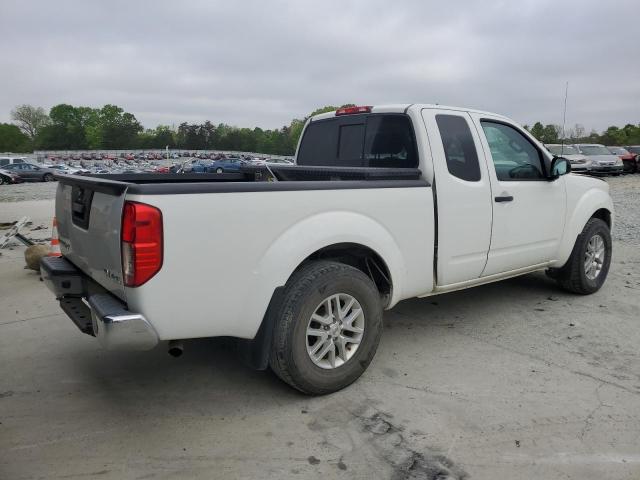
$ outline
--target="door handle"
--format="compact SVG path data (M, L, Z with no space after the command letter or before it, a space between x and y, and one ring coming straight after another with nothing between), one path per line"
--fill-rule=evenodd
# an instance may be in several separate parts
M495 198L495 202L499 203L502 202L510 202L514 200L514 197L512 196L496 196Z

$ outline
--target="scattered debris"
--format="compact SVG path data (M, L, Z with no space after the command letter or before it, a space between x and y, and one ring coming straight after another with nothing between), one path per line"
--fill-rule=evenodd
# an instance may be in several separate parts
M312 465L316 465L320 463L320 460L314 456L309 456L307 460L308 460L308 463Z
M5 248L15 236L19 234L20 229L26 225L29 221L29 217L22 217L19 221L15 222L9 229L9 231L4 234L0 239L0 248Z

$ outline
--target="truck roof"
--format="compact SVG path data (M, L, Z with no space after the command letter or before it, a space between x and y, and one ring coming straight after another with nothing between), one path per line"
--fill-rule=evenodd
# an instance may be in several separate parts
M505 116L494 113L469 108L443 105L416 103L414 104L391 104L375 105L371 106L371 113L405 113L410 109L418 109L431 108L449 110L454 110L489 115L493 117L498 117L509 120ZM312 121L320 120L335 117L336 110L329 112L323 113L310 117Z

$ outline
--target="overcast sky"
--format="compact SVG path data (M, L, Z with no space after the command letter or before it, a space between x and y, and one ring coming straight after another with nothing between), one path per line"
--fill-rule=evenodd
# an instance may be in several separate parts
M593 0L437 1L342 0L302 1L128 1L0 0L0 121L9 121L9 111L17 104L27 103L48 108L59 103L94 106L113 103L134 114L146 127L208 120L242 126L279 127L326 104L435 103L477 108L504 114L522 122L561 123L565 81L569 81L567 124L582 123L587 129L640 122L640 5L637 0Z

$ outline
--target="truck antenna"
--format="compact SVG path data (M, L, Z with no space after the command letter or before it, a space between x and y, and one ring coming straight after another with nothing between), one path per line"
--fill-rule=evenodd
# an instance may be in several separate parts
M564 153L565 131L566 117L567 104L568 90L568 86L569 82L567 80L565 87L565 95L564 102L563 119L562 130L561 151L561 157Z

